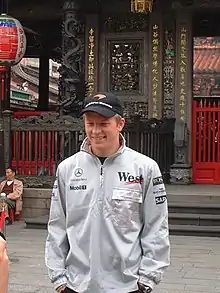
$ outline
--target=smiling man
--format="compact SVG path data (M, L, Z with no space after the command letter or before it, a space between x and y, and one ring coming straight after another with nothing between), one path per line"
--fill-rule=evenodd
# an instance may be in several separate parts
M165 270L169 266L170 248L168 230L168 217L166 192L158 165L155 161L127 147L121 132L125 124L122 106L119 99L111 93L100 93L87 99L82 113L87 137L82 144L81 151L60 163L57 172L57 178L53 189L46 247L46 264L49 270L49 275L58 292L112 293L151 292L160 281Z

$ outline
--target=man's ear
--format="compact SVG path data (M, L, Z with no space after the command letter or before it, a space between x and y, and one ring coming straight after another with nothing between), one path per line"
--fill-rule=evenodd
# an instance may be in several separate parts
M119 131L121 132L123 129L125 125L125 119L123 118L121 118L118 124Z

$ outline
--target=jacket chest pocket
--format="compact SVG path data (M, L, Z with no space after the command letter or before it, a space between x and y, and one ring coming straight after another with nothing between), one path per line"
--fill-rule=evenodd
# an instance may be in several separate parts
M113 189L112 199L111 202L112 216L115 223L115 224L121 228L127 228L132 229L133 226L134 228L135 223L139 223L140 221L140 213L141 205L143 202L142 192L140 191L129 189Z
M131 189L117 188L118 189L113 189L112 200L121 201L128 201L132 203L136 203L141 204L143 201L142 192L140 191Z

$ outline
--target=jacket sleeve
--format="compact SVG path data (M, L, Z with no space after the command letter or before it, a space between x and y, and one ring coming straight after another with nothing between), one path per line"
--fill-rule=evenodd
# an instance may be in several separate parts
M60 170L58 166L55 183L52 191L50 213L48 225L48 234L46 242L45 253L45 260L48 270L51 281L55 286L56 288L67 283L66 270L65 264L67 255L69 250L69 245L67 237L66 228L66 208L65 189L65 185L63 170Z
M161 280L164 272L170 263L170 245L169 241L168 218L168 212L166 192L162 177L157 163L153 161L153 163L150 169L148 180L148 184L145 188L145 194L143 208L143 220L144 222L141 237L141 244L143 253L139 271L139 277L140 275L139 283L150 287L153 289Z
M23 193L23 185L22 181L18 180L16 180L16 184L14 184L13 192L8 194L7 198L12 199L10 200L15 200L20 199Z

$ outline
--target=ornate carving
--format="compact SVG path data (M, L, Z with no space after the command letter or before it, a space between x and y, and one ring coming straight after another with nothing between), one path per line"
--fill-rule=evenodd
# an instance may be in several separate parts
M122 43L118 42L109 42L110 50L110 68L109 72L110 78L109 91L140 91L140 42L134 42L126 41Z
M24 185L25 188L50 188L52 189L55 179L55 176L47 176L43 175L45 176L16 176L16 178L22 181Z
M183 148L175 148L175 160L176 164L184 164L186 161L186 151L188 151Z
M44 113L39 116L32 116L22 119L13 119L12 122L12 130L17 131L82 131L83 129L83 121L80 119L74 118L70 116L60 116L59 114L55 113Z
M191 167L188 163L188 150L189 132L186 123L180 120L175 122L174 139L174 144L175 148L174 152L175 156L174 159L174 163L171 167L171 171L170 175L171 177L170 182L173 184L190 184L192 180L192 174Z
M196 9L196 7L199 8L209 8L220 7L220 3L219 0L194 0L194 5L193 5Z
M174 47L175 49L174 33L172 29L166 29L165 32L164 53L164 64L163 73L164 95L164 99L163 116L167 118L171 118L175 116L174 107L175 82L175 54Z
M192 182L192 170L190 166L182 165L174 165L171 167L170 178L170 183L173 184L180 184L184 185L191 184Z
M141 121L146 121L148 118L148 103L146 102L141 102L130 100L124 102L124 116L127 121L129 121L129 123L132 123L134 119L134 117L139 117Z
M83 101L86 95L87 89L83 72L81 67L82 59L82 44L79 36L81 29L81 24L77 18L78 12L78 8L74 1L65 1L63 8L64 14L64 19L62 33L63 42L62 43L62 64L59 70L61 76L60 79L59 90L60 88L60 95L58 101L58 111L61 115L68 114L78 117Z
M110 16L105 16L103 20L102 19L102 23L104 23L103 30L106 32L125 32L142 31L146 32L148 30L149 22L149 18L147 14L139 14L134 13L130 12L132 13L128 13Z

